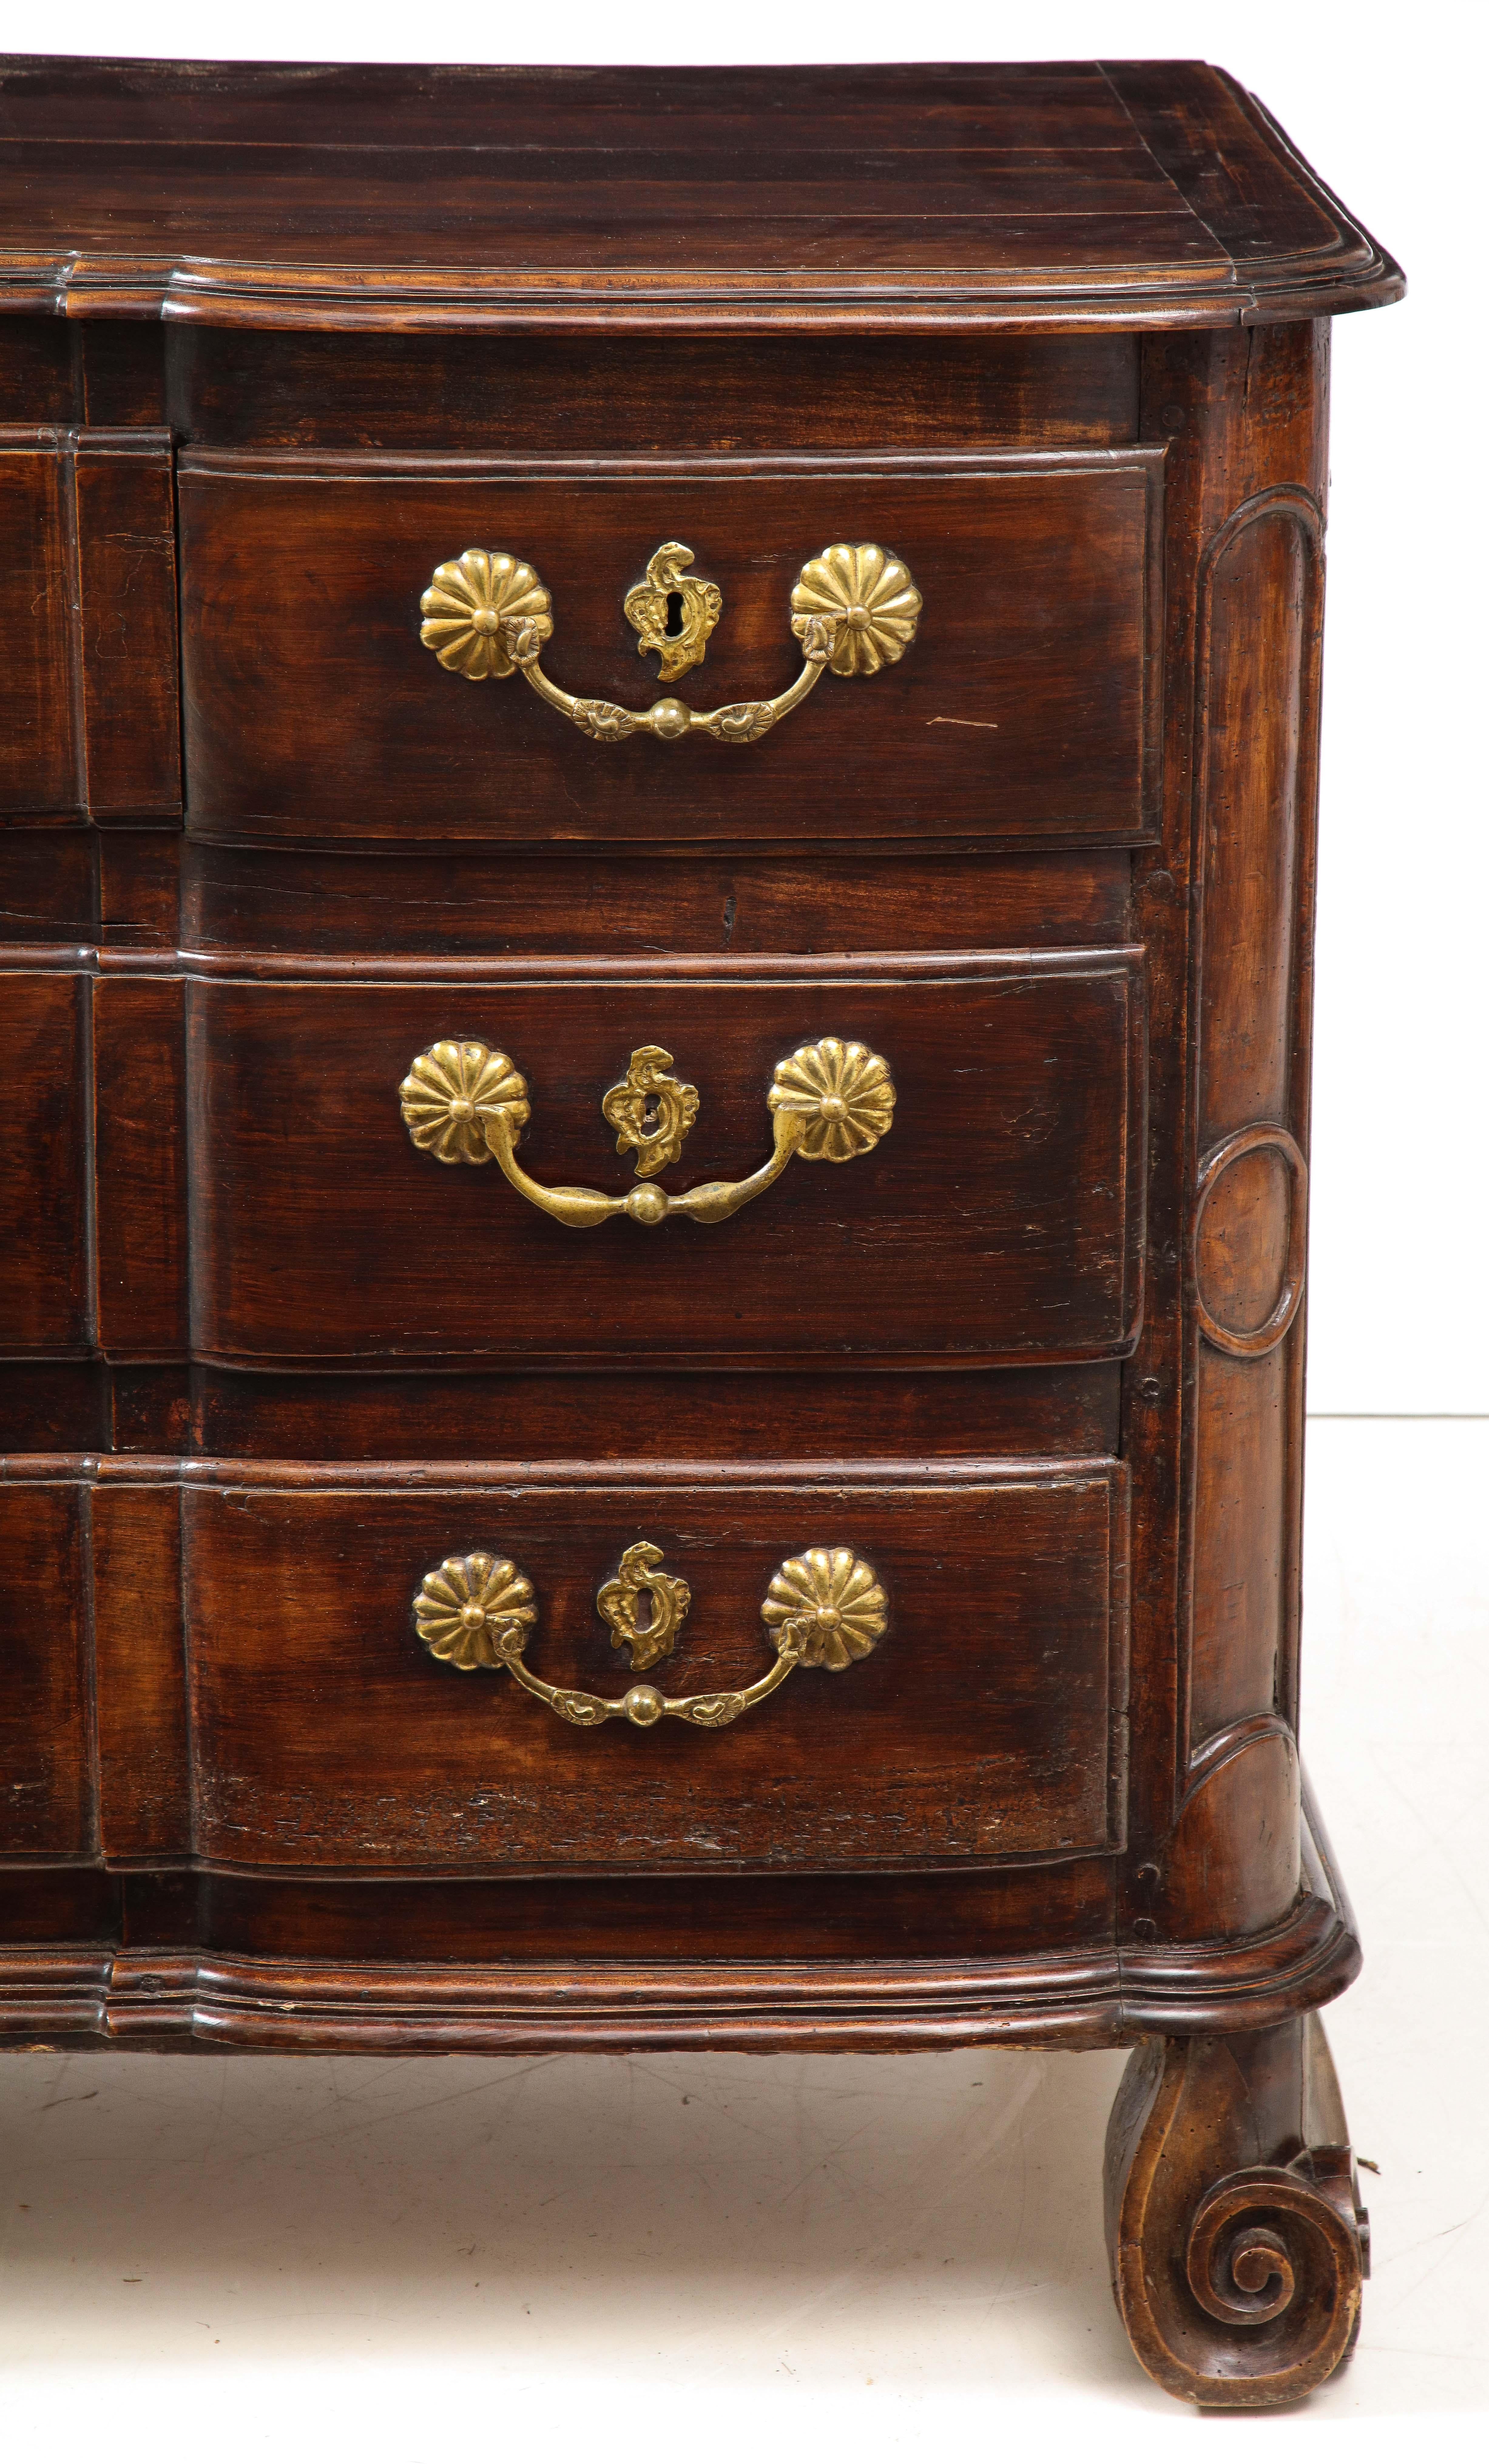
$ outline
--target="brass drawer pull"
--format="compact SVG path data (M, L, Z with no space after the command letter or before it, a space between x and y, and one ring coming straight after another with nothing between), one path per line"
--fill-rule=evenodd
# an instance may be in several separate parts
M741 1689L671 1697L648 1683L634 1683L619 1698L551 1685L528 1669L523 1655L538 1615L532 1585L510 1559L478 1551L448 1558L426 1574L412 1606L415 1628L432 1656L462 1671L507 1669L520 1684L569 1725L589 1728L620 1717L644 1729L671 1717L706 1728L722 1728L778 1688L797 1665L841 1671L869 1655L887 1628L887 1596L873 1569L846 1547L816 1547L784 1562L772 1576L760 1611L777 1657L766 1674ZM645 1666L671 1653L691 1601L689 1586L657 1572L662 1552L648 1542L626 1551L619 1577L601 1587L596 1605L634 1665ZM635 1630L633 1595L649 1589L663 1604L661 1639L652 1646L653 1628Z
M540 654L554 630L549 594L531 565L504 552L475 547L437 568L421 598L421 640L446 668L476 683L520 671L536 693L594 741L611 744L642 733L668 743L700 733L732 745L755 742L806 699L828 666L839 676L871 675L899 661L915 638L922 601L906 565L878 545L835 543L802 567L790 595L790 630L802 646L803 666L796 679L776 696L697 711L667 695L644 711L568 693L544 673ZM665 679L700 661L722 605L719 586L683 572L693 551L674 540L653 555L646 579L626 594L626 613L640 635L639 649L660 652ZM680 621L677 637L664 631L669 600L677 600Z
M777 1062L766 1102L773 1117L773 1154L757 1171L739 1181L707 1181L678 1196L650 1185L651 1177L678 1158L699 1108L699 1090L668 1074L673 1056L658 1045L633 1050L626 1077L605 1094L601 1108L622 1154L633 1149L639 1185L621 1198L579 1186L544 1186L517 1162L515 1152L530 1113L526 1080L505 1054L480 1042L440 1041L415 1059L399 1090L402 1113L413 1144L447 1164L482 1164L494 1157L509 1184L539 1209L570 1227L588 1227L622 1214L650 1226L678 1215L705 1224L725 1221L779 1178L793 1156L841 1163L872 1149L890 1129L897 1094L886 1061L860 1044L829 1036Z

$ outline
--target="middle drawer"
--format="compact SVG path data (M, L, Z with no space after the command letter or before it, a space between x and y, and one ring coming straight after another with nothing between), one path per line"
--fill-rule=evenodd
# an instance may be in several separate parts
M955 1357L967 1363L1107 1357L1131 1347L1141 1310L1145 1039L1141 953L1128 949L954 957L490 967L481 979L201 980L189 987L194 1350L226 1361L471 1356L553 1362Z

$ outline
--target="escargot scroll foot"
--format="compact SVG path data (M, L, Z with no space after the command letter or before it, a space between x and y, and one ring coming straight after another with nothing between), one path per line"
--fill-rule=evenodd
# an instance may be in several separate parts
M1256 2409L1293 2402L1324 2382L1346 2357L1358 2334L1362 2284L1368 2272L1368 2221L1362 2208L1332 2062L1316 2013L1271 2029L1224 2036L1150 2040L1133 2054L1114 2108L1107 2147L1107 2233L1115 2299L1137 2358L1162 2387L1203 2406Z

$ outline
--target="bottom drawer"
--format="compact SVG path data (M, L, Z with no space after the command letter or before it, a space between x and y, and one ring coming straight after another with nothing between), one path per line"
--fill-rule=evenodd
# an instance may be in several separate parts
M1121 1717L1125 1648L1123 1467L1105 1462L898 1483L880 1477L710 1482L517 1483L495 1475L430 1488L301 1471L298 1485L193 1486L184 1518L197 1854L229 1864L349 1870L834 1868L1063 1858L1121 1846Z

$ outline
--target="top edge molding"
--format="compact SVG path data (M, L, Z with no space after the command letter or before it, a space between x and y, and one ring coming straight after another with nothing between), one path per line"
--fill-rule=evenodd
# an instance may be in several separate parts
M1404 292L1401 271L1323 185L1259 103L1223 72L1198 61L725 70L421 68L31 59L0 60L0 313L310 331L1088 333L1278 322L1385 304Z

